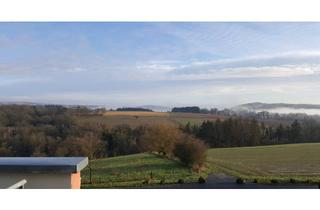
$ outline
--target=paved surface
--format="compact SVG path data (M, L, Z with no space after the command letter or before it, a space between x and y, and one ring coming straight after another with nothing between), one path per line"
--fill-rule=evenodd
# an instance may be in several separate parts
M298 184L257 184L253 183L237 184L236 182L236 178L223 174L210 174L207 179L207 182L203 184L195 183L182 184L162 185L151 188L158 189L316 189L320 188L316 185Z

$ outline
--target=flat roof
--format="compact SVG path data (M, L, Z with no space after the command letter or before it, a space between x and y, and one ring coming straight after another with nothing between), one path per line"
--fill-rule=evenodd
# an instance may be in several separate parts
M0 157L0 172L8 172L31 173L75 173L79 172L88 165L88 157Z

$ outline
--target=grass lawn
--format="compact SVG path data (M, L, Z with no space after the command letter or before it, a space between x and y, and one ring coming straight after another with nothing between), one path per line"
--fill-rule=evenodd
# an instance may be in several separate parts
M92 184L89 184L89 171L88 166L82 173L82 188L119 188L142 187L146 185L160 184L161 180L166 184L176 183L180 178L187 182L197 181L200 175L207 175L193 172L189 169L179 163L179 162L160 157L153 154L143 153L139 154L94 160L91 162L92 174ZM151 179L151 171L153 177ZM148 180L148 184L144 183Z
M259 182L263 183L267 183L273 180L280 182L289 182L291 178L299 182L313 182L320 183L320 143L308 143L304 144L295 144L266 146L252 147L230 148L208 149L208 164L212 171L217 171L251 180L255 179Z
M292 181L302 183L320 183L320 143L308 143L306 144L295 144L253 147L224 148L210 149L208 151L207 165L208 169L201 173L196 173L176 161L168 159L152 154L146 153L94 160L91 162L92 172L92 184L89 184L89 171L88 166L82 173L82 188L125 188L149 186L158 184L162 181L165 184L177 183L178 179L182 179L186 182L196 182L200 176L206 177L208 173L223 173L242 178L251 181L255 180L259 183L268 183L272 182L285 183Z

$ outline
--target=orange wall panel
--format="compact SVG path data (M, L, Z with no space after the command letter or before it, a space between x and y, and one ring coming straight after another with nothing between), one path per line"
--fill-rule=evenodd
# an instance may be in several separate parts
M81 183L81 177L80 172L76 173L71 174L71 189L80 189Z

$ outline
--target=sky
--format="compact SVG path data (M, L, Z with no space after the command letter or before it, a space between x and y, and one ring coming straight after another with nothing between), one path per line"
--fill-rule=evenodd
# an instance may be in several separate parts
M199 22L185 23L155 22L136 23L132 22L66 23L2 23L0 25L0 102L28 102L62 104L103 105L110 107L139 106L143 105L180 106L197 105L203 107L230 107L240 104L252 102L279 103L299 103L320 104L320 23L245 23Z

